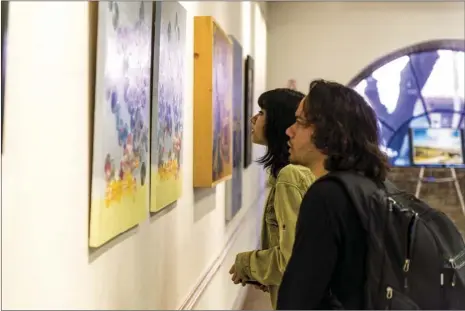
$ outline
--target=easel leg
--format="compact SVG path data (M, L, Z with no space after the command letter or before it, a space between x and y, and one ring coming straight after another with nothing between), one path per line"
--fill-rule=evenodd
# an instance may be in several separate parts
M418 178L415 194L415 198L416 196L419 200L419 198L422 185L424 176L424 167L421 167Z
M465 203L464 199L456 173L455 168L451 168L451 174L456 190L459 201L463 213L465 216Z

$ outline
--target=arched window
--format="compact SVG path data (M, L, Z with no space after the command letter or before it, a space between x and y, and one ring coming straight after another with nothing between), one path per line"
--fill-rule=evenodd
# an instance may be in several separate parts
M382 147L388 154L393 166L410 166L409 128L421 127L460 128L465 128L464 77L465 67L464 62L465 40L439 40L425 42L404 48L381 58L367 67L348 84L364 97L377 113L380 128Z

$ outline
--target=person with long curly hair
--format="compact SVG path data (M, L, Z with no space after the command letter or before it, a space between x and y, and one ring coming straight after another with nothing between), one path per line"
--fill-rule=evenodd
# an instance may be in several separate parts
M262 94L258 100L260 111L251 119L252 127L252 143L263 145L267 148L265 155L258 160L270 173L269 182L270 188L263 215L261 239L261 249L239 253L230 271L234 284L253 284L264 291L269 292L273 308L276 308L276 304L278 289L294 244L295 227L300 205L304 194L315 179L312 171L303 166L290 164L289 159L288 143L289 139L286 134L286 129L295 122L295 113L300 102L304 98L304 94L290 89L281 88L268 91Z
M298 219L294 248L280 286L277 308L281 310L342 309L363 309L367 247L366 232L363 227L357 211L344 187L336 180L322 177L333 172L342 171L361 175L379 185L385 181L389 168L387 156L380 150L379 133L375 112L360 94L352 89L335 82L316 80L310 83L308 95L301 101L296 113L296 122L288 128L290 159L291 163L300 164L310 168L318 179L308 190L302 202Z

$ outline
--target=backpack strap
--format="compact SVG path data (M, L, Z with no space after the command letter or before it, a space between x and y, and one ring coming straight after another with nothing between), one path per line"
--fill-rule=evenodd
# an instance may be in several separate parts
M388 182L384 185L378 185L373 181L361 174L351 171L334 171L336 172L331 172L315 181L320 182L326 180L333 180L339 183L345 189L358 213L363 226L366 231L369 231L369 226L371 214L367 207L372 205L368 203L373 197L375 195L385 197L387 198L388 193L396 187Z

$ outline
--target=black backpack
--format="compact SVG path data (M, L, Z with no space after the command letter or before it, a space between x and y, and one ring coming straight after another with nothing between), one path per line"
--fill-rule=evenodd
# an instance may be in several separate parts
M465 241L452 221L443 213L432 208L414 196L399 190L389 181L379 186L364 176L348 172L332 172L319 180L332 179L338 181L344 186L351 198L359 214L362 224L368 235L367 244L365 299L364 309L420 310L424 309L447 310L465 310Z

